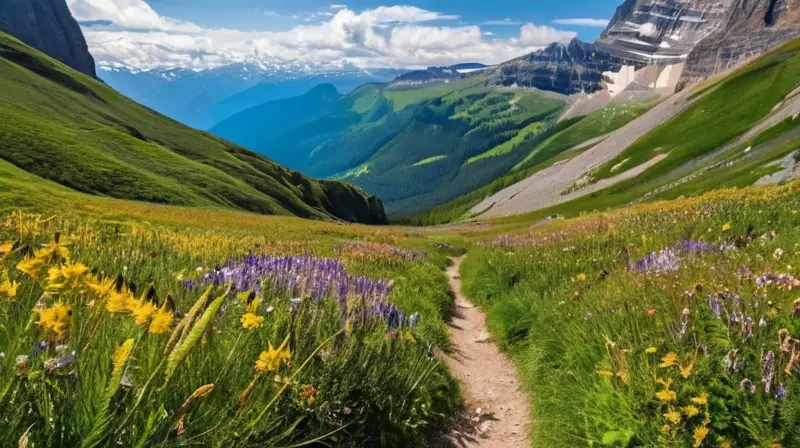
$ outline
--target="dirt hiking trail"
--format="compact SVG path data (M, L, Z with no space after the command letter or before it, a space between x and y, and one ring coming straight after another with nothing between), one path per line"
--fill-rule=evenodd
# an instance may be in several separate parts
M454 264L447 271L450 285L455 295L456 309L450 323L450 334L453 345L453 353L443 356L445 362L461 385L467 404L467 413L463 427L452 431L447 438L454 446L467 448L477 447L486 448L530 448L529 427L531 408L527 395L521 389L515 366L499 349L490 337L483 312L468 301L462 293L459 271L462 259L453 257Z

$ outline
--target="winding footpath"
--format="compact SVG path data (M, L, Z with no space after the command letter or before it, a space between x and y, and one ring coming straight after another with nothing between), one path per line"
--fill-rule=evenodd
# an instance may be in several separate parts
M447 274L456 302L456 309L450 324L450 334L454 349L452 353L443 356L445 362L461 385L469 411L462 426L450 432L448 438L452 445L465 448L479 447L486 448L530 448L529 427L531 408L527 395L521 389L515 366L499 349L491 339L486 326L486 318L482 311L467 300L462 293L459 271L462 258L453 258L454 264L448 269Z

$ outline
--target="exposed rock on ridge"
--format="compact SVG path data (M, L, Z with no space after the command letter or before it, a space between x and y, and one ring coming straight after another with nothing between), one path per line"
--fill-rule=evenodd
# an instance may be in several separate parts
M489 77L488 83L493 85L529 87L570 95L583 92L592 93L604 88L604 72L619 72L624 64L640 66L645 65L622 59L598 48L595 44L585 43L576 39L565 45L554 43L544 49L507 62L486 71Z
M642 63L663 65L683 62L697 43L717 30L726 22L730 6L736 0L686 0L680 1L626 0L616 11L615 15L597 41L598 46L617 56L638 61Z
M684 82L695 81L738 66L786 43L794 39L800 38L800 0L735 0L730 8L725 24L694 47L689 57L683 74Z
M65 0L0 0L0 31L7 33L67 65L91 77L96 77L94 60L89 52L85 39L77 22L71 14Z

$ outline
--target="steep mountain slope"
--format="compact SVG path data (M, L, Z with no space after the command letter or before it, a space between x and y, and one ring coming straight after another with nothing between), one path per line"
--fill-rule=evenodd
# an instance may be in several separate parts
M348 92L365 83L391 80L398 74L398 70L374 70L370 71L346 70L336 72L308 73L281 67L268 67L251 64L238 64L200 71L185 69L174 69L142 71L125 67L102 64L97 72L99 77L126 96L167 116L198 129L209 129L233 115L266 102L302 95L317 85L325 83L333 84L340 92Z
M775 48L793 39L800 38L800 0L734 0L725 23L696 46L689 55L683 78L688 81L703 79L710 75L739 65L760 55L765 51Z
M332 84L322 84L315 87L305 94L298 97L284 99L265 103L236 114L212 128L213 133L247 147L261 151L267 148L288 131L317 120L335 121L335 117L342 113L342 97ZM275 152L271 157L279 163L292 167L297 166L294 154L283 152Z
M563 210L573 211L617 205L646 198L673 197L678 192L702 192L716 187L749 185L770 174L784 170L791 171L792 155L800 146L795 129L800 122L800 39L764 56L727 77L695 90L687 90L675 95L582 154L558 166L537 172L524 180L488 197L470 211L485 217L505 216L541 210L543 214Z
M681 0L677 1L625 0L623 4L618 8L608 26L597 40L598 46L621 58L648 64L654 63L671 64L683 62L696 44L725 24L732 0Z
M256 154L203 133L188 128L136 104L105 85L79 73L5 34L0 33L0 77L3 87L0 104L0 157L24 170L82 192L113 197L171 204L221 206L268 214L288 214L317 219L336 218L351 221L378 223L386 221L381 202L344 183L324 181L318 182L283 168Z
M800 37L800 0L625 0L595 44L575 40L566 45L554 44L544 49L486 70L489 84L527 86L569 94L581 92L590 93L607 90L613 95L624 90L646 88L671 90L738 66L795 38Z
M85 39L76 20L72 17L65 0L0 0L0 32L4 32L14 36L31 46L43 52L53 58L91 77L95 77L95 63L89 52Z
M266 104L238 114L211 130L217 134L260 152L288 166L318 177L336 177L353 183L382 198L393 211L415 211L442 203L487 184L519 162L529 148L551 128L564 105L561 97L518 89L497 89L481 87L485 79L478 76L446 82L413 86L365 85L348 95L338 97L331 86L321 86L301 97Z

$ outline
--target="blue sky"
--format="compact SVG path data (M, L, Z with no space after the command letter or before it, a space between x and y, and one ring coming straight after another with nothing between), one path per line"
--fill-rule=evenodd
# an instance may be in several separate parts
M370 68L412 68L466 62L498 63L536 50L554 42L566 42L575 37L588 41L595 40L621 0L519 1L453 0L354 0L350 1L294 0L66 0L73 13L82 25L92 53L102 67L121 65L142 69L183 67L201 70L236 63L251 63L273 68L290 66L322 71L347 67Z
M371 9L382 5L403 4L461 17L460 22L467 24L478 24L500 35L508 35L516 30L510 25L487 25L486 22L503 21L510 18L509 23L522 23L551 24L553 20L575 18L610 19L621 0L572 0L568 1L516 0L489 1L485 0L432 0L391 2L370 0L342 1L351 9L358 10ZM206 27L224 27L250 30L271 29L288 29L300 22L292 19L294 15L302 19L315 13L330 12L331 1L313 0L276 1L244 0L150 0L150 5L161 14L184 19ZM577 32L582 40L593 41L601 31L602 27L572 26L562 26ZM272 11L276 15L264 15Z

